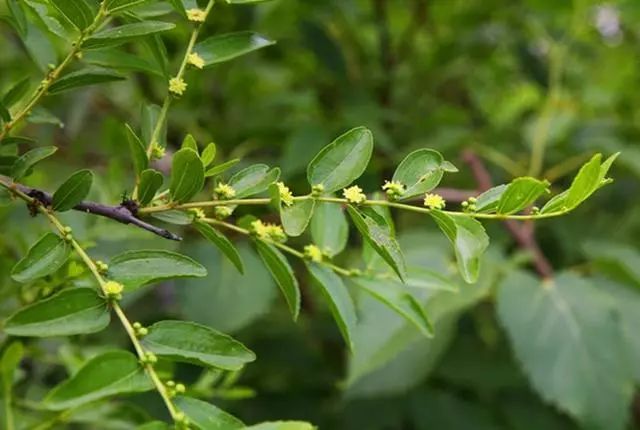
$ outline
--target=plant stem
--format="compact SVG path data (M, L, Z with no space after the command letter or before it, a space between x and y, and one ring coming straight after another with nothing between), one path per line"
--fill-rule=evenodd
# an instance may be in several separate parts
M81 50L83 44L97 29L103 21L106 15L106 2L103 1L92 23L86 29L82 31L79 37L74 42L71 50L58 66L49 72L38 87L34 92L25 106L13 116L11 120L4 125L0 132L0 141L7 136L10 131L26 116L29 114L34 107L47 92L50 87L60 75L63 70L69 65Z
M0 182L0 186L2 186L27 203L36 207L38 211L48 218L50 222L63 237L67 234L65 227L54 214L54 213L42 205L38 200L7 184ZM111 305L113 309L129 337L137 355L141 362L146 358L147 352L140 342L130 321L117 301L113 301ZM101 291L106 296L105 286L107 282L101 274L93 260L75 239L67 239L81 259L98 283ZM177 412L177 410L164 386L151 363L142 364L158 392L162 398L170 414L171 418L175 420Z

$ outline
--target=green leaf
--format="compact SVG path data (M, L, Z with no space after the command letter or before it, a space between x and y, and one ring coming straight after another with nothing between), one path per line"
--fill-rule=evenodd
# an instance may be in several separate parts
M57 386L45 397L43 404L45 408L52 410L62 410L77 407L104 398L119 394L148 391L153 388L153 384L147 376L134 355L125 351L110 351L97 356L86 362L74 375Z
M37 279L51 274L55 272L65 263L69 256L71 249L69 243L57 235L52 233L47 233L36 242L29 250L26 256L19 261L12 269L11 274L12 279L18 282L25 283L31 282Z
M28 26L27 21L24 10L21 5L19 0L7 0L6 4L7 4L10 14L13 19L14 25L19 34L24 38L27 33Z
M294 321L296 321L298 317L300 309L300 303L301 297L298 283L293 271L287 260L276 247L261 240L256 240L256 244L257 250L263 262L280 288L284 296Z
M133 71L153 74L160 77L164 77L163 71L159 67L138 54L133 54L117 49L106 49L85 52L82 59L85 63L120 71Z
M124 124L127 132L127 138L136 173L139 176L144 170L148 168L149 162L145 147L143 143L132 128L128 124Z
M145 285L169 279L192 277L204 277L208 273L204 267L189 257L176 253L164 250L137 250L123 252L110 260L108 277L122 283L127 291L135 290Z
M402 281L407 274L403 255L398 243L393 235L392 228L383 216L369 208L364 208L359 210L349 205L347 210L354 224L367 243L374 249L395 272Z
M18 336L41 337L64 336L93 333L103 330L110 323L110 312L106 302L93 288L72 288L61 291L53 296L30 305L19 310L6 320L4 329L7 334Z
M90 6L83 0L50 0L50 3L73 25L80 30L84 30L93 22L94 14Z
M501 322L508 334L516 355L535 390L545 399L578 419L586 428L619 429L626 428L630 402L633 395L633 382L626 347L618 319L607 297L601 290L584 279L572 274L561 274L555 279L542 282L525 272L514 272L503 281L498 293L498 313Z
M213 143L209 143L202 152L201 157L203 163L205 167L207 167L212 164L215 159L216 154L217 150L216 145Z
M364 172L370 160L373 149L373 138L371 133L366 127L357 127L345 133L323 148L313 159L307 167L307 177L310 185L323 185L325 193L332 193L349 185Z
M108 70L93 68L87 68L70 73L55 81L48 89L48 94L56 94L77 88L87 86L123 80L126 78L118 74Z
M556 195L549 200L543 207L540 212L541 214L557 212L567 208L566 207L565 204L568 193L568 190L566 190L561 193Z
M201 190L204 184L204 167L197 153L193 150L189 148L183 148L176 152L173 157L170 187L170 194L174 202L183 202L189 200Z
M278 209L283 228L287 235L294 237L300 236L306 229L314 212L315 203L315 199L294 200L289 206L281 201L279 188L276 184L272 184L269 188L269 192L272 198L272 201Z
M493 213L497 210L498 204L503 194L508 187L506 184L502 184L491 188L487 190L481 194L476 198L476 212L483 213Z
M489 239L481 223L474 219L464 216L455 216L446 214L438 210L432 210L430 214L436 222L439 227L453 245L459 270L464 280L469 283L475 283L479 274L481 258L489 243Z
M324 297L327 301L332 314L349 349L353 350L353 335L357 322L357 318L354 303L341 278L331 270L325 267L315 263L307 263L307 267L314 281L321 291Z
M233 4L243 4L260 3L268 1L271 1L269 0L227 0L228 3Z
M162 212L152 213L151 216L155 218L170 224L179 225L189 225L193 223L194 219L194 213L184 210L168 210Z
M160 21L146 21L121 25L103 30L96 33L85 41L82 45L83 49L99 49L117 46L135 39L157 33L175 29L175 24Z
M225 236L209 225L201 222L195 222L194 226L204 237L215 245L233 264L242 275L244 272L243 263L239 253L233 244Z
M52 200L52 207L54 211L64 212L71 209L84 200L90 191L94 176L91 171L86 169L75 172L54 192Z
M5 94L2 98L1 102L7 109L12 107L16 103L27 93L30 87L30 77L28 76L22 79L12 86Z
M194 398L183 396L179 396L175 398L175 403L179 410L183 412L189 420L190 424L199 430L239 430L245 428L244 424L236 418L213 405L203 401Z
M222 173L237 164L237 163L241 160L236 158L236 159L229 160L225 162L210 168L205 172L205 177L211 177L216 176Z
M243 169L235 174L230 178L229 183L236 191L236 198L242 198L263 192L268 189L270 185L278 180L280 175L280 168L274 168L269 170L269 166L262 164L255 164Z
M310 423L299 421L278 421L276 422L266 422L246 427L246 430L313 430L317 428ZM234 1L240 4L240 1L236 0ZM235 3L232 0L231 3ZM249 2L249 0L244 2Z
M25 176L31 168L44 159L52 155L57 151L57 147L51 146L36 148L27 152L17 159L13 165L11 171L11 175L15 181Z
M349 226L343 208L339 205L326 202L317 202L311 221L310 231L314 242L326 254L330 257L337 255L345 249L347 243Z
M4 393L3 397L11 396L11 391L14 381L14 375L24 355L24 348L21 342L17 341L13 341L8 347L6 347L0 359L0 382L1 380Z
M106 6L106 10L111 14L123 11L129 8L148 2L150 0L107 0Z
M353 279L354 284L362 288L375 298L388 306L416 327L425 337L433 337L434 333L432 324L421 305L406 286L400 283L387 280L360 277Z
M531 177L522 177L513 180L502 193L498 202L496 210L498 214L511 214L516 213L533 204L538 197L548 191L549 182L545 181L541 181Z
M199 152L197 143L195 139L191 134L187 134L183 140L181 147L182 148L189 148L193 150L197 153Z
M194 50L205 61L205 67L209 67L219 63L225 62L265 47L270 46L276 43L256 33L247 31L240 32L218 35L210 37L196 44Z
M244 345L225 334L217 331L209 327L192 322L182 321L160 321L149 327L149 332L142 340L143 345L158 356L181 362L191 363L231 371L239 370L246 364L255 360L255 354L248 349Z
M162 185L164 180L163 175L159 172L153 169L146 169L140 173L140 180L138 192L138 200L141 205L148 205L153 199L156 193Z
M568 191L564 204L567 209L572 209L576 207L590 196L599 186L601 182L601 154L597 154L592 157L590 161L583 165L574 179Z
M444 172L443 166L444 160L443 156L437 151L430 149L419 149L407 155L398 166L393 176L392 180L402 183L407 188L401 197L405 199L428 192L437 186L440 182Z
M3 121L6 123L10 122L12 118L10 113L6 106L0 102L0 123L1 125Z

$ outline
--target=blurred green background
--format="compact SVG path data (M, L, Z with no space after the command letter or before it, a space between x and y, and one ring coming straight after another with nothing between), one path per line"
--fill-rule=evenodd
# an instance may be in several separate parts
M550 179L554 190L566 189L578 167L596 152L622 152L610 175L616 180L572 214L535 224L535 237L556 273L571 273L588 283L584 294L602 302L615 301L616 317L632 359L601 363L574 378L565 371L612 347L595 309L591 326L579 325L585 345L577 344L558 371L551 360L543 369L568 389L562 408L544 385L534 383L524 370L548 357L549 350L536 356L516 355L496 310L496 292L523 270L535 277L530 255L499 222L485 223L492 242L477 285L465 285L457 274L450 246L423 215L396 213L396 227L410 263L439 271L459 293L424 300L436 324L436 337L428 340L385 307L365 296L357 296L360 321L354 354L348 354L320 294L302 277L303 310L299 323L292 323L280 294L250 246L237 237L247 268L244 278L212 247L185 229L185 241L177 246L130 227L72 212L64 215L77 237L93 245L92 256L104 259L122 250L155 247L180 249L209 268L207 279L170 282L128 298L127 311L143 324L166 318L192 319L233 334L256 352L259 359L237 375L202 374L197 367L181 366L176 371L197 393L250 423L269 419L305 419L324 429L493 429L532 430L585 428L640 428L640 399L637 395L640 355L640 205L636 202L640 187L640 94L640 1L628 0L601 2L588 0L275 0L253 6L216 5L204 35L251 29L277 41L276 45L203 72L187 73L188 91L169 111L167 147L177 149L187 131L203 144L213 140L218 146L218 160L243 157L241 166L257 161L281 167L284 179L296 194L307 193L305 166L319 149L351 126L365 125L375 133L376 150L369 169L358 182L368 193L377 189L410 150L425 147L437 149L458 166L461 173L447 174L441 186L474 192L479 186L463 156L472 150L485 165L495 185L526 174ZM28 183L51 191L76 169L90 166L97 176L91 199L116 204L134 180L123 124L140 125L143 105L161 102L166 90L166 80L152 73L128 70L129 80L48 98L23 131L41 145L56 144L60 150L28 179ZM89 356L112 345L128 345L118 326L102 333L77 339L34 341L17 390L26 399L36 399ZM48 227L41 219L31 219L22 204L0 207L0 315L4 316L43 293L43 285L20 286L9 279L10 268ZM0 23L0 93L28 74L38 83L45 68L68 49L68 41L33 31L39 40L25 47L9 22ZM145 414L162 418L162 407L152 393L112 404L79 428L128 428ZM175 70L188 36L189 26L179 22L177 29L162 36ZM352 268L362 265L360 240L352 233L350 247L337 261ZM572 404L600 404L611 425L588 425L590 411ZM124 49L152 65L155 59L146 45L140 42ZM162 2L153 2L146 12L176 22ZM535 305L524 297L516 304L524 311ZM292 242L300 247L309 240L304 238ZM89 55L83 62L99 62ZM0 14L8 13L3 0ZM566 328L572 320L557 323Z

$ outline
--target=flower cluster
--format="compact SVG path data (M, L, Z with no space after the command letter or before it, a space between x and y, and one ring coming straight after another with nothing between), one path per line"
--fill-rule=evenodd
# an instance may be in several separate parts
M206 216L205 212L200 208L193 208L188 211L193 215L193 219L196 221L204 219Z
M278 188L279 192L280 200L283 204L287 206L291 206L293 204L294 200L293 195L289 188L282 182L277 182L276 184Z
M394 200L399 198L403 195L407 188L401 182L397 181L386 181L382 187L382 188L386 193L389 198Z
M179 96L183 95L187 87L186 83L182 78L178 77L174 77L169 80L169 92L175 95Z
M309 244L304 247L304 256L311 261L319 263L322 262L323 258L323 254L320 248L317 246L313 244Z
M260 220L256 220L251 223L251 230L258 238L267 240L271 240L281 242L286 239L286 235L283 230L281 226L274 224L264 223Z
M109 299L116 300L120 300L122 297L122 293L125 287L121 283L114 281L107 281L103 287L104 292Z
M476 207L477 199L474 197L470 197L465 201L461 203L461 206L464 212L474 212L476 211Z
M151 146L151 151L150 157L152 160L156 160L161 159L165 156L166 150L156 142L153 142Z
M187 60L188 64L189 64L199 69L203 69L205 62L203 58L197 53L193 52L188 55Z
M445 199L441 196L437 194L433 194L429 193L425 195L424 200L424 206L425 206L431 209L444 209L446 203Z
M223 199L230 199L234 197L235 197L236 193L235 189L230 185L225 183L220 182L222 183L218 183L214 189L214 192L217 197Z
M200 23L205 21L207 16L206 12L204 10L197 8L193 8L186 11L187 16L188 20L195 22L200 22Z
M343 195L349 203L360 204L364 203L366 200L366 196L363 191L359 186L355 185L350 187L343 190Z

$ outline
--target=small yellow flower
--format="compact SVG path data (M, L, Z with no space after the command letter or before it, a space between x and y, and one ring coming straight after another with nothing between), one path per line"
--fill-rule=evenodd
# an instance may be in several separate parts
M183 95L183 94L187 87L187 85L182 78L174 77L169 80L169 92L170 92L176 95Z
M236 193L235 189L232 186L225 183L218 183L214 189L214 193L218 196L223 199L230 199L234 197L235 197Z
M186 11L188 20L195 22L204 22L207 16L206 12L203 10L198 8L194 8Z
M189 64L199 69L203 68L205 64L204 60L198 53L194 52L193 52L189 54L187 59L188 63Z
M401 182L397 181L386 181L382 187L383 190L386 191L387 195L392 198L397 198L401 196L405 192L406 188Z
M276 184L279 190L280 199L283 204L287 206L291 206L292 205L294 201L293 199L293 195L288 187L282 182L277 182Z
M152 142L151 153L151 159L154 160L162 159L165 155L166 154L166 150L156 142L154 142L153 144Z
M206 217L206 215L204 211L200 208L192 208L194 209L190 209L191 214L193 214L194 220L200 220Z
M214 209L214 216L218 219L222 220L227 218L233 213L233 209L231 207L227 206L215 206Z
M317 246L313 244L309 244L304 247L304 253L305 257L314 262L321 262L323 259L323 254L320 248Z
M343 189L343 196L351 203L360 204L366 201L366 196L363 191L359 186L355 185L348 188Z
M280 242L285 240L286 236L281 226L276 225L268 223L264 223L260 220L256 220L251 223L251 227L253 232L258 238L263 239L276 241Z
M446 202L443 197L437 194L426 194L424 200L424 206L425 206L431 209L442 209L446 206Z
M104 286L103 288L105 293L108 297L115 298L120 298L122 292L124 288L124 287L121 283L114 281L107 281Z

